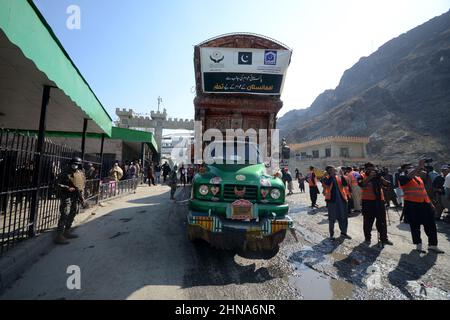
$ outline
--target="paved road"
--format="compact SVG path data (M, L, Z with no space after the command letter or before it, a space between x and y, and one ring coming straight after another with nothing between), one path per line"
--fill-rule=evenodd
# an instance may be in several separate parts
M79 225L77 232L81 237L66 246L57 246L35 264L0 297L2 299L303 299L407 299L448 298L450 276L448 271L450 247L448 225L440 225L440 240L448 254L438 256L429 255L419 256L412 252L407 225L398 226L398 222L393 222L389 229L396 246L382 250L375 247L369 248L362 246L361 216L350 219L350 233L355 240L333 243L327 240L327 220L322 211L308 212L306 194L296 194L290 197L291 213L296 223L300 242L296 242L292 236L288 236L277 255L269 260L256 255L211 249L206 245L195 246L186 240L186 209L169 201L169 188L164 186L152 187L141 186L136 194L109 202L95 210L95 214ZM66 272L69 265L78 265L81 271L81 290L69 290L65 284L69 276ZM368 290L366 279L368 266L373 266L380 271L380 287L375 290ZM427 287L428 297L415 295L421 282Z

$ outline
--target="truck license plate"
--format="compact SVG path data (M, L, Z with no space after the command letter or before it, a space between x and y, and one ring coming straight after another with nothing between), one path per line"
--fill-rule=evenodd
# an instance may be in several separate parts
M232 210L232 219L241 220L243 220L252 219L253 215L253 207L252 203L246 200L238 200L233 203L231 208Z

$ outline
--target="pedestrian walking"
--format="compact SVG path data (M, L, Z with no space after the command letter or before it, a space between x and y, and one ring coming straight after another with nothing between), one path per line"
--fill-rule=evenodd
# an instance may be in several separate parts
M148 180L148 184L149 186L153 185L156 186L155 181L155 174L154 167L152 162L150 162L148 166L147 175Z
M154 167L154 168L156 183L159 184L161 183L161 166L159 162L158 161Z
M326 175L322 180L324 189L325 199L327 203L329 226L329 234L331 241L335 240L334 233L334 226L337 220L341 234L341 238L348 239L352 238L347 234L348 226L348 209L347 207L348 195L344 188L348 185L346 178L342 175L337 175L336 169L332 166L326 166Z
M421 160L416 168L413 169L410 164L405 164L402 166L403 174L399 176L399 183L404 193L404 208L405 216L409 223L413 242L416 246L416 250L420 252L424 252L422 243L420 227L423 225L426 234L428 238L428 249L437 253L444 253L438 246L437 229L435 219L434 207L426 191L424 182L419 176L424 170L425 164L425 160Z
M175 200L174 196L176 191L178 182L177 173L177 165L174 165L173 170L170 172L169 177L169 185L171 189L170 195L170 199L173 200Z
M293 194L293 179L291 174L288 168L286 168L284 169L285 173L285 177L287 185L288 191L288 196Z
M315 168L312 166L308 169L310 169L310 171L307 176L307 181L309 186L309 190L311 202L311 208L318 208L317 202L317 198L319 193L318 185L317 187L318 181L316 175L314 171Z
M195 171L193 167L194 166L189 165L187 169L187 182L188 184L192 183L194 175L195 175Z
M68 239L78 238L78 236L70 231L76 214L78 214L80 205L84 205L84 199L83 194L85 187L86 179L84 174L81 169L82 161L79 157L75 157L70 161L69 166L61 173L57 179L57 186L61 202L59 207L60 215L57 226L56 232L56 236L54 240L55 244L67 244L69 243Z
M358 214L361 213L362 208L362 204L361 193L362 193L361 188L358 183L358 179L359 180L361 176L359 172L356 167L350 167L350 169L347 175L348 179L350 182L351 191L354 213Z
M443 165L441 168L441 175L437 177L433 180L433 188L435 196L434 195L435 200L434 204L436 213L436 220L440 220L442 214L445 208L450 208L450 195L448 198L445 194L445 188L444 186L446 178L450 174L450 169L448 165Z
M127 174L128 178L129 179L133 181L133 187L136 194L137 184L137 169L134 163L135 162L131 162L128 168Z
M89 197L95 194L95 185L94 181L97 177L97 173L95 168L93 164L92 163L88 163L88 167L86 171L86 196Z
M116 161L113 166L109 172L109 175L110 179L111 179L117 183L122 179L123 175L123 171L122 169Z
M163 182L166 183L167 177L170 174L171 170L169 165L166 160L166 162L162 165L163 178Z
M305 178L302 173L299 173L298 179L299 187L301 193L305 193Z
M137 185L141 183L142 177L142 168L140 164L140 160L135 159L134 164L136 168L136 177L137 181L136 183Z
M186 183L186 167L185 169L184 164L181 164L181 167L179 169L180 179L180 183L184 185L182 186L185 187Z
M281 171L281 179L283 182L285 189L287 188L287 169L289 168L283 168Z

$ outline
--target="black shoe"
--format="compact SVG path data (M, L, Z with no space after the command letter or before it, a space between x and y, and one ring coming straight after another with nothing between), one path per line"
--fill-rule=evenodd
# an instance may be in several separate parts
M348 239L346 240L351 240L352 238L348 235L344 233L341 233L341 238Z
M337 239L333 236L330 236L329 239L329 240L333 242Z
M436 246L429 246L428 249L430 251L432 251L438 254L442 254L445 252Z
M370 246L371 244L371 239L366 239L364 242L365 245Z
M393 242L392 242L389 240L385 240L380 242L384 245L388 245L393 246L394 245Z

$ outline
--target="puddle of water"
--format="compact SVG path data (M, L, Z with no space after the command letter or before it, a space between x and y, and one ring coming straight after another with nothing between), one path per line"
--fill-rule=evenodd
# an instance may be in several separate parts
M293 214L306 213L308 211L308 207L306 206L299 206L297 207L291 207L289 211L289 214Z
M351 284L344 281L333 279L303 264L296 263L297 271L300 275L298 276L289 276L289 283L301 291L301 293L305 300L341 300L352 297L354 286Z

